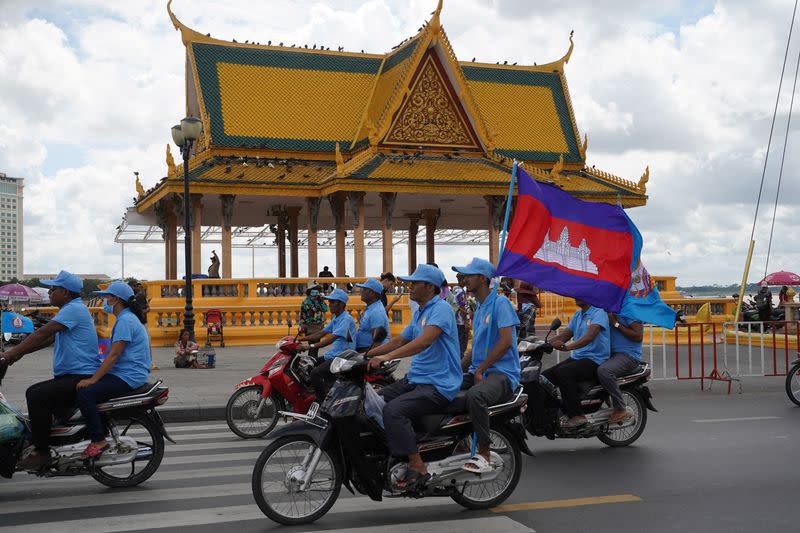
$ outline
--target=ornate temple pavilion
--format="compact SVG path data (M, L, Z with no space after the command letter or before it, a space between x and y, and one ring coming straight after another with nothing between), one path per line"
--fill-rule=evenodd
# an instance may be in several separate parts
M382 270L394 270L392 252L395 242L408 242L408 271L415 267L417 235L427 243L425 260L434 261L436 237L477 238L488 243L490 259L497 261L502 214L514 159L520 161L531 175L589 201L619 203L626 207L645 205L648 170L635 182L586 166L587 139L578 130L564 72L573 50L572 35L566 55L550 63L531 66L504 65L459 61L441 25L442 2L417 33L385 53L371 53L219 40L184 26L167 5L174 26L180 33L186 55L186 114L201 118L204 132L189 162L194 243L214 232L222 243L222 277L231 278L231 246L238 233L269 227L277 240L279 276L288 276L299 277L298 246L308 246L308 277L318 274L317 254L321 235L336 248L336 276L344 276L347 248L353 248L356 278L378 272L367 272L365 248L379 245L383 251ZM177 279L177 249L182 211L183 167L175 164L168 145L166 176L148 191L141 190L123 225L152 223L160 228L166 248L165 278ZM200 245L193 248L193 272L201 271Z

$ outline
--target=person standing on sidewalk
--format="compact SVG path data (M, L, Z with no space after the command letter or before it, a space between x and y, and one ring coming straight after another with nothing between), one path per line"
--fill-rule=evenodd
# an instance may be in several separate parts
M639 366L642 355L643 323L639 321L608 313L608 318L610 327L610 345L611 357L599 366L597 372L598 378L601 384L610 395L614 411L608 420L609 424L622 423L633 417L628 411L619 386L616 381L618 377L635 371Z
M325 324L328 307L323 298L321 285L311 282L306 291L306 297L301 305L300 317L298 321L298 326L305 326L305 336L314 334L322 330ZM308 353L316 358L318 349L311 349Z

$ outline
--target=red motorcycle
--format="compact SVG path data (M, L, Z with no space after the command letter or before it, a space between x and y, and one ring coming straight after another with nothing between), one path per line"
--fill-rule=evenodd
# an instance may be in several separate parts
M305 414L316 398L310 383L310 373L318 363L316 358L304 352L297 338L302 330L295 336L287 335L276 344L278 351L267 361L258 374L237 384L226 406L226 420L229 427L240 438L261 438L268 434L276 425L283 412L289 412ZM376 389L395 382L392 374L399 363L398 359L385 366L380 372L370 376L369 380Z

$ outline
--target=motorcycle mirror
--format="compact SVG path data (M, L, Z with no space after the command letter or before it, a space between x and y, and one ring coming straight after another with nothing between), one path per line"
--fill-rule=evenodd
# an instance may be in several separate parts
M372 337L373 344L381 343L387 338L387 333L386 329L382 327L378 327L373 330Z
M555 318L552 322L550 328L551 331L555 331L559 329L561 327L562 323L560 319L559 318Z

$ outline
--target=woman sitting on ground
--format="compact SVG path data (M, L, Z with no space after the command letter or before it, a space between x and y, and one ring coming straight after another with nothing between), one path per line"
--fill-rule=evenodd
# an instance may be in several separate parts
M108 446L97 404L129 393L145 384L149 375L151 364L150 341L144 324L146 320L136 301L133 291L125 282L113 282L105 291L98 291L94 293L104 298L104 308L107 313L112 313L117 317L111 335L111 346L103 362L91 377L81 380L77 385L77 403L86 422L87 430L91 440L81 457L85 459L99 457Z
M182 329L178 339L175 344L175 349L176 355L174 359L175 368L200 368L200 366L196 359L196 354L192 353L197 351L200 347L199 344L191 340L190 339L189 331L186 329Z

